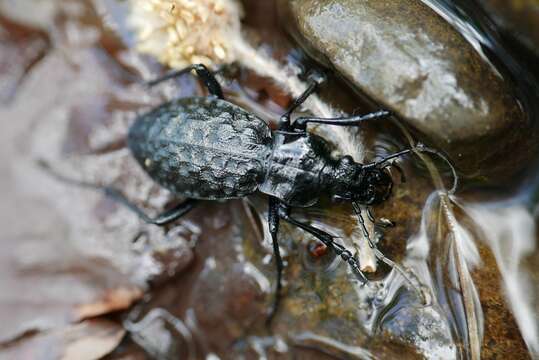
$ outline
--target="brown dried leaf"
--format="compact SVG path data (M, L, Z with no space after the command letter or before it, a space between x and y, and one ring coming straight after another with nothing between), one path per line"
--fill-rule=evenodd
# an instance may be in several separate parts
M58 330L50 331L27 337L17 341L12 344L0 349L0 358L11 359L66 359L89 360L98 359L106 355L115 349L125 335L125 331L122 326L114 322L107 320L98 319L94 320L88 320L78 324L67 326Z
M0 281L3 289L10 289L0 293L0 318L2 323L11 325L0 327L0 342L6 342L28 331L52 329L87 318L125 309L142 296L142 291L134 286L109 263L81 258L74 260L61 259L68 256L67 252L59 252L56 258L46 259L47 255L43 252L46 263L38 267L16 265L16 255L7 251L0 255L0 270L2 274ZM33 243L22 242L30 248L40 249ZM74 261L78 261L77 267L70 265ZM49 240L44 236L43 241Z
M79 305L75 307L75 311L76 317L82 319L94 317L112 312L126 309L130 307L132 303L142 297L143 293L138 287L131 286L121 288L111 289L102 294L100 298L94 302Z
M102 94L117 86L107 69L108 63L102 60L102 52L89 48L68 54L53 50L33 66L12 102L0 109L0 119L18 119L5 122L0 138L0 188L3 196L0 205L0 249L0 323L0 343L12 340L29 331L55 329L85 318L124 309L141 296L143 291L133 285L125 266L121 269L115 259L130 256L129 252L115 249L108 252L98 247L106 236L115 240L114 244L126 244L129 240L104 227L100 215L107 220L112 210L101 211L93 206L95 202L76 199L65 186L56 194L50 183L51 179L36 166L36 160L41 157L62 152L60 135L64 132L58 127L42 136L36 132L45 122L66 121L78 115L77 108L87 103L96 103ZM52 140L39 146L34 153L32 149L37 140ZM87 212L80 211L78 205L90 208ZM121 232L126 228L120 224L114 228ZM0 70L0 83L7 77ZM99 126L99 118L95 116L95 127ZM67 211L63 212L60 207L63 202Z

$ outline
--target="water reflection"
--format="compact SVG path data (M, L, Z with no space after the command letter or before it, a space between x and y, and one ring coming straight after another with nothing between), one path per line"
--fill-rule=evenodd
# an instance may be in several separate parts
M535 225L537 218L533 211L536 201L533 197L537 183L537 163L531 163L527 174L518 189L502 189L502 193L511 194L495 202L467 202L461 199L458 205L471 220L475 229L479 231L475 238L486 243L494 255L502 277L506 297L515 316L527 345L533 356L539 356L539 317L537 316L539 288L533 280L537 278L538 268L536 247L537 237ZM515 90L529 118L531 135L538 124L539 94L539 84L536 77L538 68L530 68L525 65L535 63L529 59L525 62L520 61L519 57L530 55L509 52L513 47L502 37L476 2L463 0L423 0L451 23L470 41L489 63L499 70L499 74L515 84ZM491 197L500 197L492 192Z

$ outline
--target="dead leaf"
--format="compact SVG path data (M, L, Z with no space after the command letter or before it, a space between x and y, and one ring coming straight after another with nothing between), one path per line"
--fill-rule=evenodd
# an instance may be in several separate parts
M112 321L100 319L88 320L78 324L67 326L57 330L44 332L18 340L12 344L0 349L0 358L5 359L31 360L35 359L60 360L90 360L99 359L108 354L116 348L125 335L125 331L122 326Z
M75 313L77 318L82 319L89 318L129 308L133 302L141 298L143 293L139 288L132 286L130 287L118 288L109 290L102 295L100 299L92 303L82 304L75 307Z
M70 67L66 55L54 50L33 66L17 96L9 105L0 109L0 118L20 120L7 123L0 135L0 163L2 198L0 205L0 249L0 322L0 343L12 340L27 332L48 330L62 327L85 318L124 309L141 296L143 292L135 285L122 257L132 256L128 246L106 252L105 237L114 238L111 244L130 244L129 237L134 231L123 233L127 227L117 223L115 228L123 237L111 231L93 211L95 202L75 198L65 187L55 194L49 178L37 168L35 163L38 155L28 153L34 135L39 139L52 139L60 144L64 144L54 136L62 131L48 132L46 136L35 135L36 125L44 123L45 118L54 122L72 115L78 99L94 99L99 90L113 88L114 84L97 52L90 49L73 56L74 60L84 62L85 66ZM82 81L81 69L87 70L95 81ZM77 93L69 86L79 84L80 91L69 103L67 95ZM39 156L55 151L38 149ZM65 213L59 208L62 203L67 207ZM80 211L79 205L88 208L88 212ZM58 84L44 89L43 84ZM137 262L132 268L141 269Z

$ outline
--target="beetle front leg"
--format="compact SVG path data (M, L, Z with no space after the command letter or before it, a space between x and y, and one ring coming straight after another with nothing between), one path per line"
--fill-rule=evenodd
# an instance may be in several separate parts
M362 214L362 210L359 204L353 202L353 208L357 216L365 236L377 259L383 262L391 268L399 272L408 283L416 290L418 294L421 298L424 303L426 303L425 297L418 284L419 282L416 276L408 272L398 264L386 257L378 248L372 241L366 228ZM370 210L367 207L367 214L369 218L373 223L378 224ZM388 220L390 222L385 225L380 225L378 226L389 227L394 226L394 224ZM412 276L418 281L414 282L410 276Z
M267 327L269 327L278 310L282 295L282 274L284 267L282 258L280 252L278 241L278 234L280 218L279 217L279 201L273 197L269 197L268 220L269 231L272 238L273 249L277 272L276 287L275 297L272 308L266 322Z

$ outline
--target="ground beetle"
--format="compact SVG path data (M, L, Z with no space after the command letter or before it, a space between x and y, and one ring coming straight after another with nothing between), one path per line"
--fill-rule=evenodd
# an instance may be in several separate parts
M159 184L172 192L189 199L152 219L114 188L95 186L135 212L146 222L158 225L165 225L176 220L195 207L198 200L210 200L240 198L258 192L269 195L268 221L277 269L277 283L274 303L268 319L268 324L277 310L281 297L283 263L280 253L277 238L280 218L310 233L347 262L360 281L367 282L355 256L342 245L334 241L335 236L294 218L291 214L291 207L311 207L323 196L351 202L370 244L374 248L364 224L360 206L379 204L388 198L391 193L393 182L386 168L391 165L388 161L414 151L409 149L392 154L374 162L363 164L355 162L350 155L334 158L325 139L305 131L308 123L348 126L355 126L367 120L386 118L391 112L383 110L365 115L333 118L299 117L291 124L290 115L323 83L323 76L317 75L310 76L308 86L281 118L278 130L272 132L266 123L247 111L225 100L220 85L212 73L204 65L196 64L149 82L150 86L195 70L212 96L182 98L165 103L137 118L129 130L127 142L132 153L144 170ZM376 251L377 256L390 263L380 252ZM420 151L434 151L423 147L416 147Z

